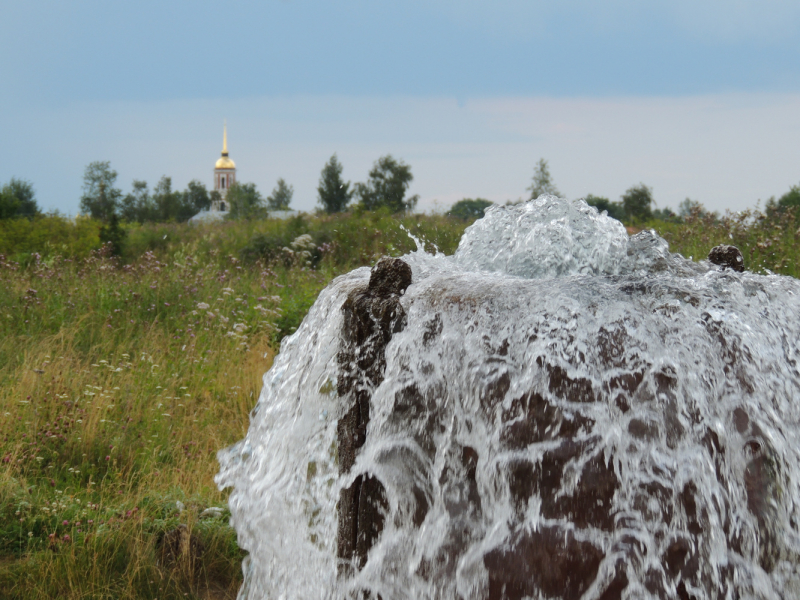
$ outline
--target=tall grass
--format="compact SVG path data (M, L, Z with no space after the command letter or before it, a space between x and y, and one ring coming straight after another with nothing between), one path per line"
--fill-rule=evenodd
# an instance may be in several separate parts
M401 225L451 252L465 225L442 218L410 218L400 222L380 213L342 218L302 218L287 222L227 223L213 227L158 225L129 230L127 255L117 259L101 249L82 259L48 255L33 255L22 261L0 258L0 598L233 598L241 581L241 553L227 521L226 496L213 484L217 451L243 437L254 404L281 337L295 330L321 289L338 274L375 261L383 254L401 255L415 246Z

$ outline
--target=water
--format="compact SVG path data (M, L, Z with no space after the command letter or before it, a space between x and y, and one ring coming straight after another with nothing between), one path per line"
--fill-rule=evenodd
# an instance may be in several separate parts
M366 267L337 279L323 292L296 333L284 341L253 412L246 438L220 453L219 487L233 487L229 503L240 546L249 552L240 598L341 598L362 595L389 599L516 598L610 599L615 598L800 598L800 427L800 282L791 278L738 273L669 253L666 242L650 231L629 238L620 224L581 202L546 196L522 205L494 208L467 230L454 257L415 252L403 257L413 273L413 282L399 299L407 323L384 347L382 376L361 381L369 402L369 421L352 469L340 475L338 423L353 402L339 396L344 371L343 303L370 280ZM364 565L337 559L338 505L342 489L351 489L368 474L382 485L385 519Z

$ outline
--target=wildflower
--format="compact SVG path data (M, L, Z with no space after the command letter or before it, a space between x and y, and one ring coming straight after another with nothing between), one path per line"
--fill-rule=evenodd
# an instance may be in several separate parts
M206 310L210 307L207 303L201 302L197 304L197 308L201 310Z
M67 526L69 525L69 521L68 520L64 520L62 523L62 525Z
M64 534L63 538L62 538L65 542L69 542L71 538L70 537L68 534Z
M28 537L30 538L33 537L33 532L29 531L28 533Z
M110 460L110 456L108 454L105 458L106 461L109 461Z

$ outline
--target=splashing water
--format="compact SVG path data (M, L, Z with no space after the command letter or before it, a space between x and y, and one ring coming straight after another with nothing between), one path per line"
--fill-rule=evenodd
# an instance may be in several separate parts
M413 275L404 295L369 296L370 270L364 267L337 279L324 290L296 333L284 340L252 415L246 439L219 453L218 486L233 487L229 503L240 546L249 552L240 598L492 598L637 599L800 598L800 282L790 278L734 272L674 255L653 231L628 237L620 224L581 202L544 196L520 206L494 207L466 231L453 258L416 251L402 258ZM361 305L387 319L364 326L384 341L364 355L357 335L350 330ZM351 549L342 550L342 516L360 488L363 502L346 526L361 527ZM369 405L356 444L347 420L364 400Z

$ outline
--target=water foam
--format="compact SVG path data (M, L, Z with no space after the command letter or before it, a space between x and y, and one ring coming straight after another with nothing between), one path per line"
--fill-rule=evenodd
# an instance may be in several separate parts
M340 475L337 460L337 423L347 409L337 396L344 301L369 281L368 268L338 278L323 292L296 333L284 340L253 413L246 439L220 453L219 487L233 487L229 503L240 546L249 552L241 598L342 598L360 589L388 598L673 598L800 598L798 507L800 476L800 284L792 278L733 272L671 254L665 241L650 231L629 238L620 224L583 203L548 196L519 206L494 208L467 230L453 258L416 252L402 258L412 267L413 282L400 300L408 323L386 346L384 379L371 393L371 415L364 442L351 473ZM385 526L363 569L346 578L337 577L337 500L359 474L370 474L383 482L389 507ZM571 584L549 580L536 547L544 548L575 570Z

